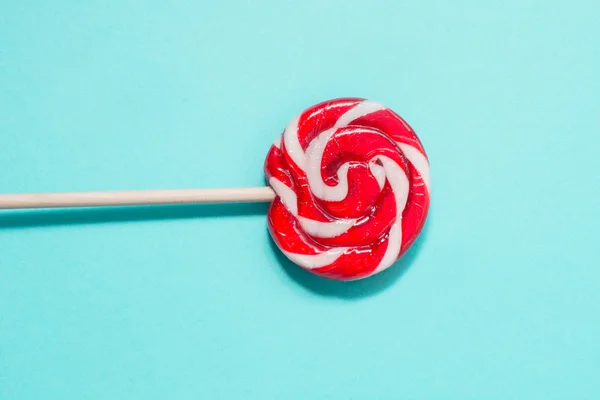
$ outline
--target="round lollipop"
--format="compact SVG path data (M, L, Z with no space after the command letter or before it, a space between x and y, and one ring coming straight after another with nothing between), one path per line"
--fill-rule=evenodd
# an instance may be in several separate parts
M429 207L429 163L421 142L411 127L396 113L380 104L359 98L342 98L324 102L309 108L292 120L270 148L265 161L265 174L270 187L229 189L196 189L110 192L21 194L0 195L0 209L199 203L272 201L268 214L268 227L273 240L288 258L301 267L317 275L336 280L353 280L367 277L389 268L413 243L423 227Z

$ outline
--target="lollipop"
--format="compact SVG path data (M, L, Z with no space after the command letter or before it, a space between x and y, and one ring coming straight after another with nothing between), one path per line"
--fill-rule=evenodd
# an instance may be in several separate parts
M416 134L402 118L388 108L369 100L346 98L324 102L309 108L292 121L270 149L265 164L265 173L269 183L277 195L268 212L268 224L271 235L286 256L300 266L318 275L334 279L347 280L367 277L391 266L410 246L420 232L425 220L429 204L429 164L423 148Z
M309 108L293 119L272 145L265 160L265 175L270 187L230 189L197 189L144 191L0 195L0 208L33 208L196 203L272 201L268 214L268 229L273 239L285 256L302 268L322 277L340 280L351 280L365 278L388 268L412 245L423 227L429 207L429 163L421 142L411 127L396 113L380 104L359 98L342 98L321 103Z

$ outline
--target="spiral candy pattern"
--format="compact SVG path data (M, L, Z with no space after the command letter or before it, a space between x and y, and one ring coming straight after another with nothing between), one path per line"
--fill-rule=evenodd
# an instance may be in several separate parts
M429 209L429 163L421 142L413 130L399 115L382 105L372 101L358 98L343 98L323 102L308 109L292 120L270 149L265 162L265 173L269 184L277 195L268 212L268 226L275 243L290 260L314 274L335 280L353 280L370 276L388 268L412 245L423 227Z

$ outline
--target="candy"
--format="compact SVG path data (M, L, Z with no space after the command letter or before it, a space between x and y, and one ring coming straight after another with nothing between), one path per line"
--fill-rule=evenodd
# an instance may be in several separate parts
M268 228L276 244L289 259L301 267L319 276L339 280L353 280L367 277L387 269L413 244L423 227L429 209L429 163L421 142L411 127L397 114L380 104L359 98L343 98L324 102L311 107L292 120L270 149L265 162L265 173L269 184L277 194L268 211Z

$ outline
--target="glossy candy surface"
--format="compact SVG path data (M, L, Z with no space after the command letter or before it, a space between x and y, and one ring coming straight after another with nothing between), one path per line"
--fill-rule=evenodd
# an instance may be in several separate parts
M340 280L352 280L368 277L389 267L412 245L423 227L429 207L429 163L421 142L410 126L393 111L378 103L358 98L344 98L324 102L311 107L292 120L270 149L265 162L265 172L268 182L277 195L268 212L268 226L273 239L287 257L302 268L323 277Z

